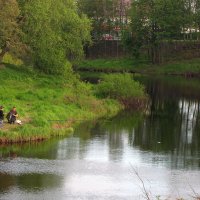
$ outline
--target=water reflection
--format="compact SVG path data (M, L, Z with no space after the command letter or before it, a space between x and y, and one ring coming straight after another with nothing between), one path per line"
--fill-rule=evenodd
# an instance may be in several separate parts
M200 116L199 112L200 108L200 92L199 88L195 87L194 80L188 83L187 87L189 91L181 87L181 85L176 82L174 84L170 84L168 79L163 81L163 79L155 78L151 83L147 85L148 91L152 99L151 111L149 116L145 117L143 121L135 131L135 136L134 145L138 146L144 150L150 150L154 152L161 152L170 155L170 160L171 166L176 168L199 167L200 165ZM148 80L141 80L147 84Z
M11 186L15 185L15 181L13 177L13 176L1 173L0 174L0 181L1 179L0 184L0 193L3 192L7 191L9 190Z
M11 175L0 173L0 192L5 192L10 190L13 186L17 185L20 189L28 191L34 191L32 190L38 191L52 188L59 187L62 181L62 177L57 175L51 174L29 174L15 175Z
M181 118L181 140L184 142L182 143L192 144L196 127L198 121L200 106L199 102L187 101L188 100L183 100L179 102L179 106Z
M56 153L58 145L58 139L55 139L54 137L54 139L39 143L28 143L12 145L0 145L0 159L3 158L9 158L7 157L14 159L19 157L30 158L49 159L56 159L57 153Z
M200 188L199 181L200 159L200 90L200 81L194 80L189 81L179 78L174 80L159 78L138 77L138 79L147 86L147 91L151 98L151 102L148 113L126 111L109 120L103 120L96 122L90 122L81 124L75 131L74 136L67 138L58 138L40 143L6 146L0 146L0 199L24 199L24 196L30 199L129 199L140 199L141 192L137 185L138 179L130 174L130 163L139 168L140 174L148 179L147 188L150 184L152 194L165 195L171 194L174 198L179 191L181 196L186 197L191 189L184 189L190 183L198 193Z

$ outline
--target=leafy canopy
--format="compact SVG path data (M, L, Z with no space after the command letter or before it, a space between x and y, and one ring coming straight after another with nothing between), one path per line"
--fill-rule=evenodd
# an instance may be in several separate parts
M70 65L70 60L80 58L83 54L83 44L90 41L90 21L83 15L79 16L78 14L76 5L73 0L41 0L27 1L21 0L20 2L25 20L23 30L26 35L25 40L27 44L31 47L33 58L34 65L38 68L48 73L52 73L63 74Z
M133 0L131 11L131 17L130 32L125 39L125 42L131 49L134 55L137 57L139 56L140 50L142 47L147 46L152 49L155 49L156 47L161 41L183 39L183 31L186 26L187 28L189 14L187 12L186 0L150 0L152 1L146 0Z
M18 51L20 51L21 45L21 30L19 26L18 19L20 12L17 1L15 0L0 0L0 61L1 63L2 59L6 52L10 51L11 53L15 53Z
M107 97L120 100L120 99L138 98L142 98L146 97L145 90L143 86L138 82L134 80L132 75L130 74L124 73L126 74L113 74L105 75L104 74L103 79L96 87L96 91L97 95L103 97L103 98L107 98Z

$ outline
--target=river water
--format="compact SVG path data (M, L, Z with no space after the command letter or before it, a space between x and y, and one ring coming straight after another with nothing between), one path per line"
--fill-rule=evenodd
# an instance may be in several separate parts
M89 200L96 200L100 199L113 200L132 200L146 199L145 192L153 199L159 196L163 199L173 199L182 197L185 199L190 199L200 193L200 80L192 79L186 79L179 77L137 77L138 80L145 84L148 92L151 98L151 102L145 114L138 112L125 111L112 119L81 124L76 130L73 136L66 138L53 139L42 143L29 144L9 146L0 146L0 199L5 200L49 199L62 200L66 199Z

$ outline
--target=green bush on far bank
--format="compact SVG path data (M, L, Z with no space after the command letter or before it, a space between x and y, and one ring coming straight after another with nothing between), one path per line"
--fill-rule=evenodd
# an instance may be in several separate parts
M107 98L116 99L126 107L136 107L132 105L136 103L139 103L142 99L142 101L147 98L147 95L146 95L144 86L142 85L138 82L134 80L132 75L127 73L123 74L116 74L104 75L102 80L96 87L96 94L101 97L103 98Z

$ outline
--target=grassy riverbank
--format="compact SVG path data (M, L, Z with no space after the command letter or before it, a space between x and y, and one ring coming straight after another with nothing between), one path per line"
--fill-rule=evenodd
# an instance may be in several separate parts
M77 77L71 72L71 76L67 78L59 76L46 75L35 71L30 67L25 67L6 64L8 65L0 65L0 78L1 82L0 93L0 104L5 107L4 112L6 113L14 106L16 106L19 114L19 119L22 120L23 125L10 125L5 123L3 128L0 129L0 143L5 143L20 142L40 140L46 139L52 136L70 134L73 130L73 126L81 121L94 119L105 116L113 115L117 113L122 107L117 101L113 100L96 98L93 94L92 85L78 81Z
M200 76L200 59L184 60L173 62L168 63L160 65L153 65L147 61L141 60L142 61L137 61L133 59L127 58L124 58L120 59L103 59L89 60L85 60L81 62L75 64L75 70L80 71L101 72L109 73L116 72L124 72L124 71L133 73L152 74L184 75L187 76Z

